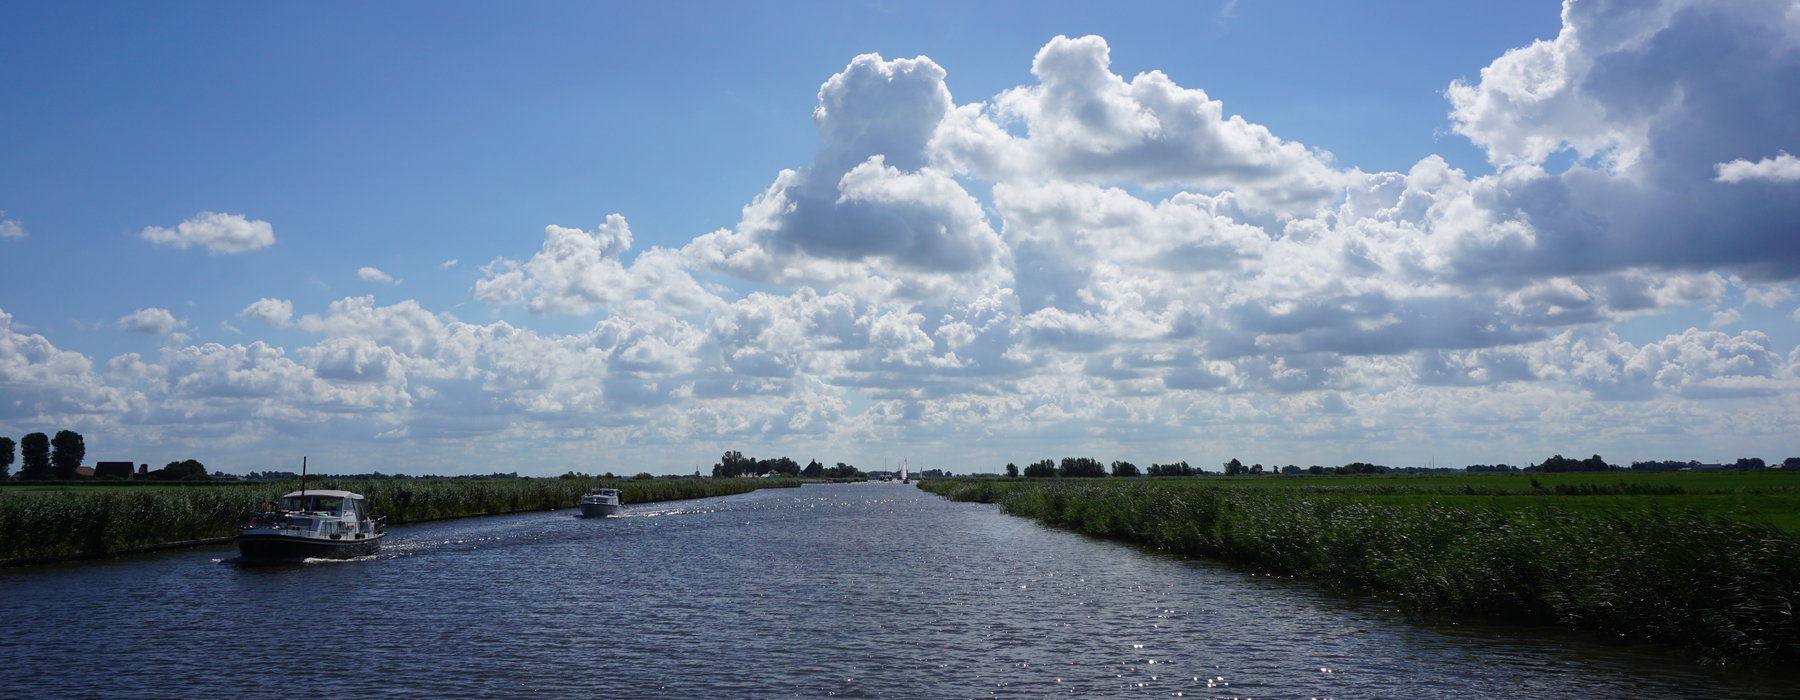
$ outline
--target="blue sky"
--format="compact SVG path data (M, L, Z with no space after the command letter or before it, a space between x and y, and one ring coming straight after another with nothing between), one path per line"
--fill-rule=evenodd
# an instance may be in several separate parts
M1243 1L1206 3L686 3L5 4L0 16L0 252L0 434L82 431L91 457L153 463L192 458L231 472L290 466L301 453L341 471L686 472L727 450L872 466L901 459L968 472L1055 456L1193 462L1468 464L1600 453L1613 461L1791 456L1796 377L1800 130L1790 119L1800 43L1800 13L1791 2L1349 3Z

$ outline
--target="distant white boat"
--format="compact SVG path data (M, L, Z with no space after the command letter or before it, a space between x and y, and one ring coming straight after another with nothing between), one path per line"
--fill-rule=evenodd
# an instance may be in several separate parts
M622 501L619 489L601 488L596 488L581 497L578 503L581 513L581 517L594 518L601 518L619 514L622 509Z
M370 517L366 500L361 494L337 490L302 490L283 495L274 506L241 516L236 540L243 560L296 561L309 558L347 559L376 553L385 534L382 519Z

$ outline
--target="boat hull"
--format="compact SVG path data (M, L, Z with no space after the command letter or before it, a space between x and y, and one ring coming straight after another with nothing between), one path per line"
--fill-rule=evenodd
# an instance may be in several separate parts
M600 518L618 515L622 509L622 505L615 503L584 503L579 505L581 513L581 517L590 518Z
M347 559L375 554L379 551L381 541L387 533L379 532L360 538L349 538L335 539L301 536L274 531L264 532L249 531L240 534L236 539L242 559L261 561L297 561L311 558L318 559Z

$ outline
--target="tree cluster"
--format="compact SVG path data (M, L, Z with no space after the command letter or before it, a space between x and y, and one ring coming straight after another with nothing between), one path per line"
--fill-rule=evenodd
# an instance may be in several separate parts
M1098 460L1091 458L1081 458L1066 457L1061 460L1059 474L1066 477L1078 478L1106 477L1106 467Z
M1619 468L1609 464L1597 454L1582 460L1569 459L1557 454L1541 463L1529 467L1524 471L1557 472L1583 472L1615 470Z
M1179 462L1168 464L1151 464L1147 470L1147 476L1192 476L1207 473L1192 467L1184 460Z
M747 457L737 450L723 452L720 462L714 465L712 475L716 478L724 478L746 476L757 476L772 472L787 476L800 476L801 466L789 457L759 460Z
M202 463L192 459L175 462L169 462L163 468L152 471L140 472L139 477L155 480L176 481L196 481L207 480L211 478Z
M20 464L20 478L32 480L61 479L75 479L78 475L77 470L85 457L85 441L81 434L68 430L61 430L53 438L39 431L24 436L16 443L10 438L0 438L0 479L9 476L16 445Z
M826 468L823 473L825 478L838 479L852 479L865 478L868 476L863 472L854 466L841 462L837 462L834 467Z

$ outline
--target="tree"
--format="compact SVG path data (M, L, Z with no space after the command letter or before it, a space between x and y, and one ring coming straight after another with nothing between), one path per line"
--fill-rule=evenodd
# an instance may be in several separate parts
M840 479L866 478L866 474L855 467L842 462L838 462L835 467L829 468L824 471L827 478Z
M189 459L184 461L167 463L164 468L150 473L151 478L163 480L184 480L191 481L206 480L210 478L203 464L193 459Z
M1009 477L1019 477L1019 468L1013 463L1009 462L1005 468L1005 474Z
M0 437L0 479L7 478L10 474L10 468L15 459L15 447L16 443L13 439L5 437Z
M1734 469L1745 470L1758 470L1766 468L1766 463L1762 458L1756 457L1739 458L1734 465Z
M1800 457L1789 457L1784 460L1783 465L1783 469L1800 469Z
M20 476L24 479L50 479L49 437L40 431L23 436L20 442L21 464Z
M732 450L724 452L719 463L714 466L712 475L716 478L724 478L751 475L755 470L755 460L747 458L739 451Z
M1055 463L1052 460L1046 459L1028 465L1024 468L1023 475L1026 477L1033 477L1040 478L1057 476Z
M1612 468L1597 454L1585 460L1576 460L1557 454L1536 466L1536 471L1549 472L1607 471Z
M1226 476L1234 476L1246 473L1247 469L1238 459L1234 458L1223 465Z
M74 479L77 475L77 469L85 457L85 446L83 437L78 433L68 430L61 430L51 440L52 451L50 458L53 476L59 479Z
M1135 477L1140 475L1138 467L1132 463L1124 461L1114 461L1111 466L1111 476L1118 477Z
M792 477L798 476L801 471L801 466L789 457L784 456L776 459L759 461L758 474L774 472L785 476Z
M1166 464L1152 464L1147 471L1147 475L1152 476L1194 476L1197 472L1184 460L1176 463Z
M1073 478L1085 478L1104 477L1107 473L1104 465L1096 459L1090 458L1072 458L1066 457L1062 459L1060 472L1061 476Z

